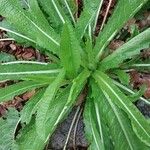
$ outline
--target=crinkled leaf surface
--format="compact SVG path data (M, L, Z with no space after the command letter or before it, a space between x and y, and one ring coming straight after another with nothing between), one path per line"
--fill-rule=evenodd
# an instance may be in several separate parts
M61 35L60 52L60 58L63 66L66 71L67 77L72 78L76 76L74 75L77 75L78 70L80 66L81 60L81 48L77 39L73 30L72 26L68 23L68 24L66 23L63 28L62 37Z
M17 146L15 142L15 138L16 126L17 126L20 119L19 116L19 112L14 109L9 109L6 116L5 115L6 119L0 118L0 137L1 135L0 140L0 149L3 150L18 150Z
M26 36L27 35L33 42L34 40L36 44L51 51L56 54L57 52L58 54L59 44L59 37L53 30L50 26L48 28L44 26L48 24L44 23L43 22L43 26L40 22L41 21L31 17L28 11L23 9L19 4L14 1L16 0L1 0L0 10L0 14L7 18L7 21L11 23L14 25L18 32Z
M23 64L15 63L11 62L13 63L6 63L0 64L0 80L15 79L19 79L24 78L41 75L47 75L51 76L52 75L53 77L58 74L60 70L58 69L57 65L49 64L51 65L46 65L41 63L41 64L30 63L31 62L25 63L25 60Z
M55 97L61 84L64 79L65 73L63 69L58 76L47 88L39 103L39 105L37 111L36 122L36 126L37 132L42 139L45 139L46 126L46 122L47 114L49 110L50 105L55 99Z
M100 90L97 84L96 86L96 82L94 83L92 83L94 88L92 94L95 99L96 104L97 103L100 115L104 119L103 123L105 123L105 126L108 126L111 139L113 143L113 147L109 148L110 149L114 149L119 150L117 149L124 150L133 150L137 149L138 150L143 149L148 150L148 147L143 143L142 143L133 131L130 120L129 119L125 113L120 108L116 106L108 96L105 92L104 95L101 89ZM107 147L106 150L108 149Z
M38 107L38 105L40 101L40 100L42 97L45 91L45 89L43 89L39 90L32 98L30 98L23 108L21 112L21 122L25 122L26 124L30 124L29 123L31 120L33 113L34 115Z
M126 95L121 92L117 87L117 86L113 84L111 79L105 74L99 71L98 71L93 75L96 80L97 81L100 88L106 93L107 97L108 98L112 100L112 103L116 105L127 113L132 122L133 128L133 129L136 134L143 142L149 146L150 146L150 127L149 123L139 111L133 103L128 99Z
M95 24L96 21L97 23L97 16L99 13L99 11L101 7L103 0L84 0L83 3L84 3L84 7L82 13L81 11L81 16L78 18L76 26L76 32L77 32L76 34L79 39L81 39L83 36L85 32L88 27L89 24L92 24L93 26L93 20Z

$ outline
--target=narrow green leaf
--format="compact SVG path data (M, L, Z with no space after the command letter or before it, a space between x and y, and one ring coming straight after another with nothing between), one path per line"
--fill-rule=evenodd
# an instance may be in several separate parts
M43 150L45 145L44 141L45 143L45 141L41 139L40 138L37 133L36 131L36 127L35 122L32 118L31 122L22 129L16 140L16 142L19 148L19 150L26 150L24 149L33 150Z
M147 1L148 0L120 0L122 1L118 1L118 3L115 9L113 14L105 26L103 30L99 35L96 41L96 44L94 50L97 56L97 59L99 59L103 52L103 51L109 43L114 37L117 33L124 25L129 19L133 17L136 13Z
M41 139L41 137L37 131L37 121L36 124L33 122L26 126L22 133L20 138L17 141L18 144L20 149L41 150L43 150L49 138L52 134L56 128L59 122L66 116L73 106L79 94L85 85L86 83L87 77L89 77L89 72L87 71L83 71L73 82L71 89L70 90L70 86L69 86L62 91L53 101L50 101L47 113L45 125L45 138L43 139ZM43 130L39 131L40 132L44 131Z
M148 28L148 29L138 35L126 43L118 49L113 53L104 59L101 63L100 68L103 68L101 69L105 70L113 68L119 67L120 63L122 63L124 60L132 58L133 56L140 53L140 50L144 49L149 47L150 43L150 28Z
M75 34L72 27L69 23L66 23L64 26L61 38L60 51L60 57L62 64L66 71L67 77L72 78L76 75L77 75L77 73L81 63L81 48L78 41L75 36Z
M76 23L75 20L74 15L72 11L72 9L69 4L71 4L67 1L69 0L63 0L67 9L70 16L74 24ZM74 4L75 2L75 0L73 3L72 1L72 5L76 5ZM70 2L71 2L71 1L70 0Z
M134 91L120 83L115 81L112 82L119 87L119 88L123 90L129 94L137 95L136 94ZM139 99L143 101L147 104L150 105L150 101L149 100L142 97L139 97Z
M14 38L17 42L18 40L18 36L19 38L19 42L20 40L20 38L24 40L31 41L29 42L35 43L37 42L26 35L23 34L14 29L13 29L10 27L3 25L0 23L0 29L6 31L7 31L8 34L10 34L14 35ZM12 37L12 36L11 35L11 37Z
M98 130L96 126L96 122L94 118L94 115L96 115L95 112L92 111L92 110L94 107L92 100L93 99L88 98L86 102L84 113L84 117L85 129L86 136L90 143L89 149L100 150L104 150L104 146L101 140L101 138L98 132Z
M0 103L6 101L11 100L14 96L19 95L29 90L41 87L47 85L44 83L38 83L30 81L24 81L22 82L21 82L8 86L4 88L1 88L0 91Z
M15 142L15 136L16 128L20 120L19 116L19 112L14 109L9 109L5 117L6 117L6 119L0 118L0 133L1 131L0 136L1 134L0 143L0 149L3 150L18 150L17 146Z
M144 86L141 86L139 91L135 92L135 94L129 95L128 98L129 98L131 102L135 102L139 100L139 98L143 96L147 88L146 89L146 85L142 85Z
M29 100L25 105L22 110L21 113L21 120L22 124L24 121L26 124L30 124L29 123L31 120L33 113L34 115L38 107L39 102L42 97L44 92L45 92L45 89L43 89L39 91L30 99Z
M115 71L115 75L116 73L118 77L122 84L129 85L130 79L130 75L123 70L115 70L114 73Z
M107 95L107 100L108 98L112 100L112 103L116 104L119 108L123 109L128 115L131 120L133 125L133 129L134 131L137 135L143 142L149 146L150 146L150 127L148 122L144 117L139 111L133 103L128 99L126 95L121 92L117 87L117 86L113 84L112 80L105 74L99 71L98 71L93 75L95 79L98 83L99 87L104 91L105 95Z
M49 64L39 64L35 62L34 63L30 62L26 63L21 62L17 61L19 62L12 62L4 63L0 64L0 80L15 79L21 79L27 77L38 75L47 75L51 76L51 75L53 76L59 73L60 71L60 69L58 69L57 65Z
M101 7L103 1L101 0L84 0L84 7L82 12L81 15L77 21L76 26L76 32L77 32L76 34L79 39L81 39L83 36L85 32L88 27L89 24L93 23L93 20L95 25L97 21L97 17L99 13L99 11Z
M0 63L5 62L11 61L15 61L16 60L14 56L7 53L1 52L0 53Z
M62 11L58 1L52 0L51 0L54 8L55 8L55 9L57 13L57 14L64 25L65 21L65 18L63 14L64 14Z
M44 94L39 103L38 109L37 109L36 126L37 132L42 139L45 139L46 126L45 128L46 123L47 113L48 113L51 102L54 101L56 95L61 84L64 79L65 73L63 69L58 76L54 81L54 83L53 81L46 90Z
M46 145L49 138L52 134L56 128L58 126L54 126L55 123L59 115L64 107L65 104L67 100L69 94L70 86L63 90L63 92L53 101L51 101L47 116L47 120L45 125L46 127L45 136L46 134L45 139L41 139L41 138L37 132L36 127L36 122L32 119L30 123L23 129L21 134L18 138L17 143L18 144L20 149L25 150L23 149L36 150L43 150L45 146Z
M100 114L106 124L105 126L108 126L110 134L109 136L110 136L113 143L113 147L115 148L109 148L110 149L130 150L134 150L136 149L138 150L143 149L148 150L148 147L141 142L133 131L130 121L128 117L121 109L116 106L108 96L105 92L103 95L103 93L96 83L92 83L94 84L94 88L92 94L94 94L93 97L95 97L95 101L97 102ZM108 148L106 149L107 150Z
M83 70L73 81L72 87L71 87L68 98L62 111L61 112L61 113L58 117L55 123L56 126L64 115L65 113L66 115L66 113L75 102L75 101L79 95L82 91L86 83L89 76L90 76L90 72L87 70Z
M45 1L38 0L39 3L42 8L43 12L47 14L45 15L49 16L47 18L51 25L55 30L55 31L58 30L57 32L60 31L61 27L63 26L62 22L59 17L53 5L51 0L43 0Z
M41 21L37 20L35 22L35 18L31 18L30 14L22 9L22 7L15 3L14 0L1 0L0 10L0 14L7 18L5 19L13 25L14 25L18 32L24 35L30 36L28 37L33 40L36 41L36 44L46 49L51 51L56 54L58 49L59 49L59 37L53 30L49 25L49 28L45 28L44 23L43 24L39 23Z

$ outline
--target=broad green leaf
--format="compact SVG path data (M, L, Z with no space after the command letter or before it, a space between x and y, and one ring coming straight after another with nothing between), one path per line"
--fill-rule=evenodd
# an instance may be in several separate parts
M64 26L61 38L60 49L60 58L63 66L66 71L67 77L72 78L76 75L77 75L79 67L80 67L81 61L81 46L80 48L79 43L75 36L75 34L72 27L69 23L67 25L67 22Z
M19 95L29 90L41 87L47 85L44 83L38 83L30 81L24 81L22 82L21 82L8 86L4 88L1 88L0 91L0 103L6 101L11 100L14 96Z
M38 1L39 0L28 0L29 9L28 9L30 17L31 17L33 21L44 29L46 30L44 31L50 35L52 34L54 35L56 34L53 29L50 25L49 23L42 12L39 6ZM41 43L44 41L39 40L36 42ZM59 37L58 34L57 36Z
M30 99L28 101L23 108L21 112L21 120L22 124L24 121L26 124L30 124L29 123L31 120L33 113L34 115L38 107L39 102L42 97L45 90L46 89L43 89L39 91Z
M46 129L46 122L47 114L51 105L49 105L53 102L51 101L54 101L59 88L60 87L62 82L64 79L65 74L64 70L62 70L56 79L49 85L41 99L39 103L38 109L37 109L36 126L37 132L42 139L45 139Z
M57 52L58 54L59 44L59 37L53 30L49 25L49 29L44 27L44 22L41 26L40 20L36 20L31 18L30 14L17 5L14 1L15 0L1 0L0 10L0 14L7 18L6 19L6 20L14 25L18 32L24 35L25 35L29 36L32 40L36 41L36 44L46 49L51 51L56 54Z
M29 6L28 10L31 15L29 16L31 16L34 21L35 19L35 22L40 24L40 26L43 26L44 25L47 30L49 27L51 28L47 20L41 10L37 1L38 0L28 0L28 6ZM39 22L36 22L37 21Z
M118 107L114 104L113 103L106 93L103 94L103 93L96 84L95 82L94 84L94 88L92 93L95 98L95 100L97 103L99 110L99 112L101 116L106 124L105 126L108 126L111 138L111 139L113 142L113 147L115 148L109 148L109 149L124 150L139 150L143 149L148 150L148 146L147 148L146 145L140 141L134 132L132 128L131 123L129 119L125 113Z
M138 35L126 43L118 49L113 53L107 57L101 62L100 67L101 68L104 70L105 70L113 68L119 67L120 63L122 63L124 60L132 58L133 56L140 53L140 50L144 49L149 47L150 43L150 28L148 28L148 29Z
M114 11L114 12L109 20L105 26L103 30L99 35L96 41L96 44L94 50L97 56L96 55L97 60L99 59L103 52L103 51L109 43L114 37L118 32L130 18L132 18L136 13L147 1L148 0L120 0L117 5Z
M1 118L0 119L0 133L1 131L0 136L1 134L0 143L0 149L3 150L20 150L17 147L16 143L15 142L15 136L16 128L20 120L19 116L19 112L17 110L13 109L9 109L5 117L6 117L5 119Z
M95 25L97 22L98 15L102 4L103 0L84 0L84 2L83 0L84 4L83 13L82 11L81 15L77 21L76 26L76 32L77 32L76 34L79 39L81 39L83 36L85 32L88 27L89 24L93 23L94 20L94 27L95 29Z
M27 77L38 75L47 75L51 76L51 74L54 78L54 75L58 74L60 71L60 69L58 69L57 65L49 64L39 63L39 64L35 62L15 61L17 62L12 62L4 63L0 64L0 80L15 79L21 79Z
M129 117L132 122L133 128L134 131L141 140L142 141L149 146L150 146L150 126L148 122L144 117L139 111L133 103L128 99L126 95L121 92L117 87L117 86L113 84L112 80L105 74L99 71L98 71L93 75L95 79L98 83L99 87L104 91L105 95L107 95L107 99L112 100L112 103L116 105L127 113Z

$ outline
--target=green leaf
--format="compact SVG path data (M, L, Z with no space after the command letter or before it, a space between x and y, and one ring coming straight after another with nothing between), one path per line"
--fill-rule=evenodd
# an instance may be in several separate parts
M30 81L24 81L22 82L21 82L8 86L4 88L1 88L0 91L0 103L6 101L11 100L14 96L19 95L29 90L41 87L47 85L44 83L38 83Z
M135 92L135 94L129 95L128 98L129 98L131 102L137 102L135 101L139 100L139 98L143 96L147 88L146 89L146 85L142 85L144 86L141 86L139 91Z
M45 138L43 139L42 140L40 135L39 137L39 134L36 129L37 125L37 121L36 124L32 121L23 129L22 133L19 138L18 136L17 144L18 144L20 149L41 150L43 150L45 145L47 142L47 141L52 134L56 128L58 124L71 109L81 91L85 85L86 83L87 77L89 77L89 72L85 70L75 79L74 79L72 87L68 86L52 101L49 104L49 108L47 114L45 125ZM41 132L44 130L40 131Z
M112 103L116 105L127 113L129 117L132 122L134 131L141 140L142 141L149 146L150 146L150 127L148 122L144 117L139 111L133 103L128 99L126 95L121 92L117 87L117 86L113 84L112 80L105 74L99 71L98 71L93 75L95 79L98 83L99 87L104 91L105 95L107 95L107 99L112 100Z
M69 0L59 0L59 1L62 6L62 8L65 13L70 19L70 21L71 19L74 24L76 23L75 18L74 16L77 11L77 6L75 1Z
M140 71L144 71L149 72L150 70L150 60L148 59L144 61L142 60L141 62L141 60L136 62L130 66L129 67L131 68L135 68Z
M114 73L117 74L118 77L122 84L129 85L130 79L130 75L123 70L115 70Z
M5 115L6 119L0 118L0 129L1 133L0 136L1 134L0 143L0 149L3 150L18 150L17 146L15 142L15 136L16 128L20 120L19 116L19 112L17 110L13 109L9 109L6 116Z
M25 150L23 149L38 150L43 150L45 146L46 145L49 138L52 134L56 128L57 127L56 125L54 126L55 123L58 118L58 117L61 113L62 109L63 109L69 95L70 86L63 90L63 92L53 101L51 101L48 114L47 119L45 126L46 127L45 136L46 134L45 139L41 139L41 136L40 138L39 134L36 129L37 125L35 121L32 119L30 123L26 126L25 127L22 131L20 137L18 137L17 144L18 144L20 149Z
M61 38L60 51L60 57L62 64L66 71L67 77L72 78L76 76L81 63L81 46L80 48L79 43L75 36L75 34L72 27L69 23L66 23L64 26Z
M93 96L94 98L95 96L95 102L96 100L99 110L99 112L101 116L106 124L105 126L108 126L110 134L109 136L110 136L113 143L113 147L115 148L108 148L105 150L109 149L124 150L142 150L140 149L148 150L148 147L141 142L133 131L130 120L129 119L125 113L118 107L114 104L108 95L104 92L104 95L101 89L100 90L98 86L96 83L92 83L94 84L94 88L92 92Z
M88 97L86 101L86 103L84 113L84 119L85 129L85 133L87 138L90 143L89 149L98 150L104 150L105 148L104 141L105 137L103 136L105 136L104 132L107 132L103 130L107 128L108 127L102 128L104 127L103 125L105 124L102 125L101 114L99 114L99 110L97 110L97 103L93 102L93 99L89 97ZM96 108L96 110L93 109ZM108 136L107 139L109 139Z
M28 36L29 35L25 35L16 30L14 27L13 28L11 24L6 21L2 21L1 23L0 21L0 29L6 31L7 31L7 33L9 37L13 37L17 42L22 43L26 43L24 42L28 43L26 42L30 43L30 45L34 44L32 45L36 44L36 41Z
M43 0L45 1L38 0L39 3L42 8L43 12L46 13L47 17L48 16L47 20L48 19L51 25L55 30L55 31L58 30L57 32L60 31L60 30L63 25L61 20L60 20L58 15L52 3L52 1L48 0Z
M78 76L78 77L73 80L73 84L72 85L67 99L66 100L66 101L63 99L65 102L65 104L64 104L62 109L58 111L60 112L55 116L55 120L54 118L52 119L50 114L53 112L49 111L48 112L47 117L47 121L48 121L50 125L51 123L51 128L49 136L51 135L58 124L63 118L71 109L73 106L73 105L77 99L79 95L82 91L87 81L88 76L89 78L90 72L86 70L82 71ZM52 100L49 108L49 110L54 109L53 106L52 108L54 102Z
M45 145L44 142L46 142L41 139L40 138L37 133L36 131L36 127L35 122L32 118L31 122L22 129L16 140L16 142L19 148L19 150L26 150L24 149L33 150L43 150Z
M94 20L94 27L97 22L98 15L102 4L103 0L84 0L84 7L82 12L81 15L77 21L76 26L76 32L77 32L76 34L79 39L81 39L83 36L85 32L88 27L89 24L93 23Z
M87 82L88 77L90 76L90 72L87 70L83 70L73 81L73 83L70 90L69 95L66 101L65 100L65 104L61 110L57 115L56 117L58 118L54 120L51 120L50 113L48 114L50 115L47 115L49 118L50 123L51 121L55 121L53 122L48 124L51 124L53 128L52 128L50 133L51 135L54 128L55 128L62 119L70 110L73 106L73 105L76 101L79 95L82 91L85 86L85 85ZM50 109L52 109L52 106L50 105L51 106Z
M22 124L24 121L26 124L30 124L29 123L31 120L33 113L34 115L38 107L40 99L41 99L45 90L46 89L43 89L39 91L29 100L28 101L23 108L21 112L21 120Z
M37 109L36 126L37 131L39 135L42 139L45 139L46 125L47 114L49 110L50 105L55 99L55 97L61 84L64 79L65 73L63 69L58 76L54 81L54 83L53 81L46 90L39 103L38 109Z
M26 36L26 35L31 39L34 41L36 41L36 44L46 49L51 51L56 54L57 52L58 54L59 44L59 37L49 25L49 28L45 27L46 24L45 23L41 24L39 19L36 20L35 18L33 19L28 12L22 9L22 7L17 4L16 4L14 0L1 0L0 10L0 14L7 18L5 19L13 25L14 25L18 32Z
M73 80L73 84L70 91L70 94L67 101L68 105L71 101L75 100L80 93L84 87L86 83L89 76L90 76L90 72L89 71L85 69L86 70L84 70Z
M138 94L129 88L118 82L114 81L112 82L120 88L120 89L124 91L128 94L131 94L136 95ZM139 99L143 101L147 104L150 105L150 101L149 100L142 97L139 97Z
M140 53L140 50L144 49L149 47L150 43L150 28L148 28L148 29L141 33L140 34L129 41L122 46L113 53L104 59L101 63L100 68L102 68L105 72L105 70L114 68L119 67L120 63L122 63L124 60L132 58L133 56Z
M0 62L4 62L15 61L16 60L14 56L3 52L0 52Z
M12 62L4 63L0 64L0 80L15 79L21 79L27 77L39 75L47 75L51 76L51 75L53 76L59 73L60 69L58 69L57 65L51 64L47 64L35 62L17 61L16 62Z
M91 70L95 70L96 67L97 69L95 58L93 51L93 50L92 46L93 48L92 41L92 40L88 38L87 37L87 42L85 44L85 54L86 54L84 58L83 56L84 60L83 58L82 61L83 66L84 66L90 69Z
M114 37L117 33L124 25L129 19L133 17L136 13L147 1L148 0L120 0L122 1L118 1L118 3L115 9L113 14L105 26L103 30L99 35L96 41L96 44L94 50L97 56L97 61L99 59L103 52L103 51L109 43Z

